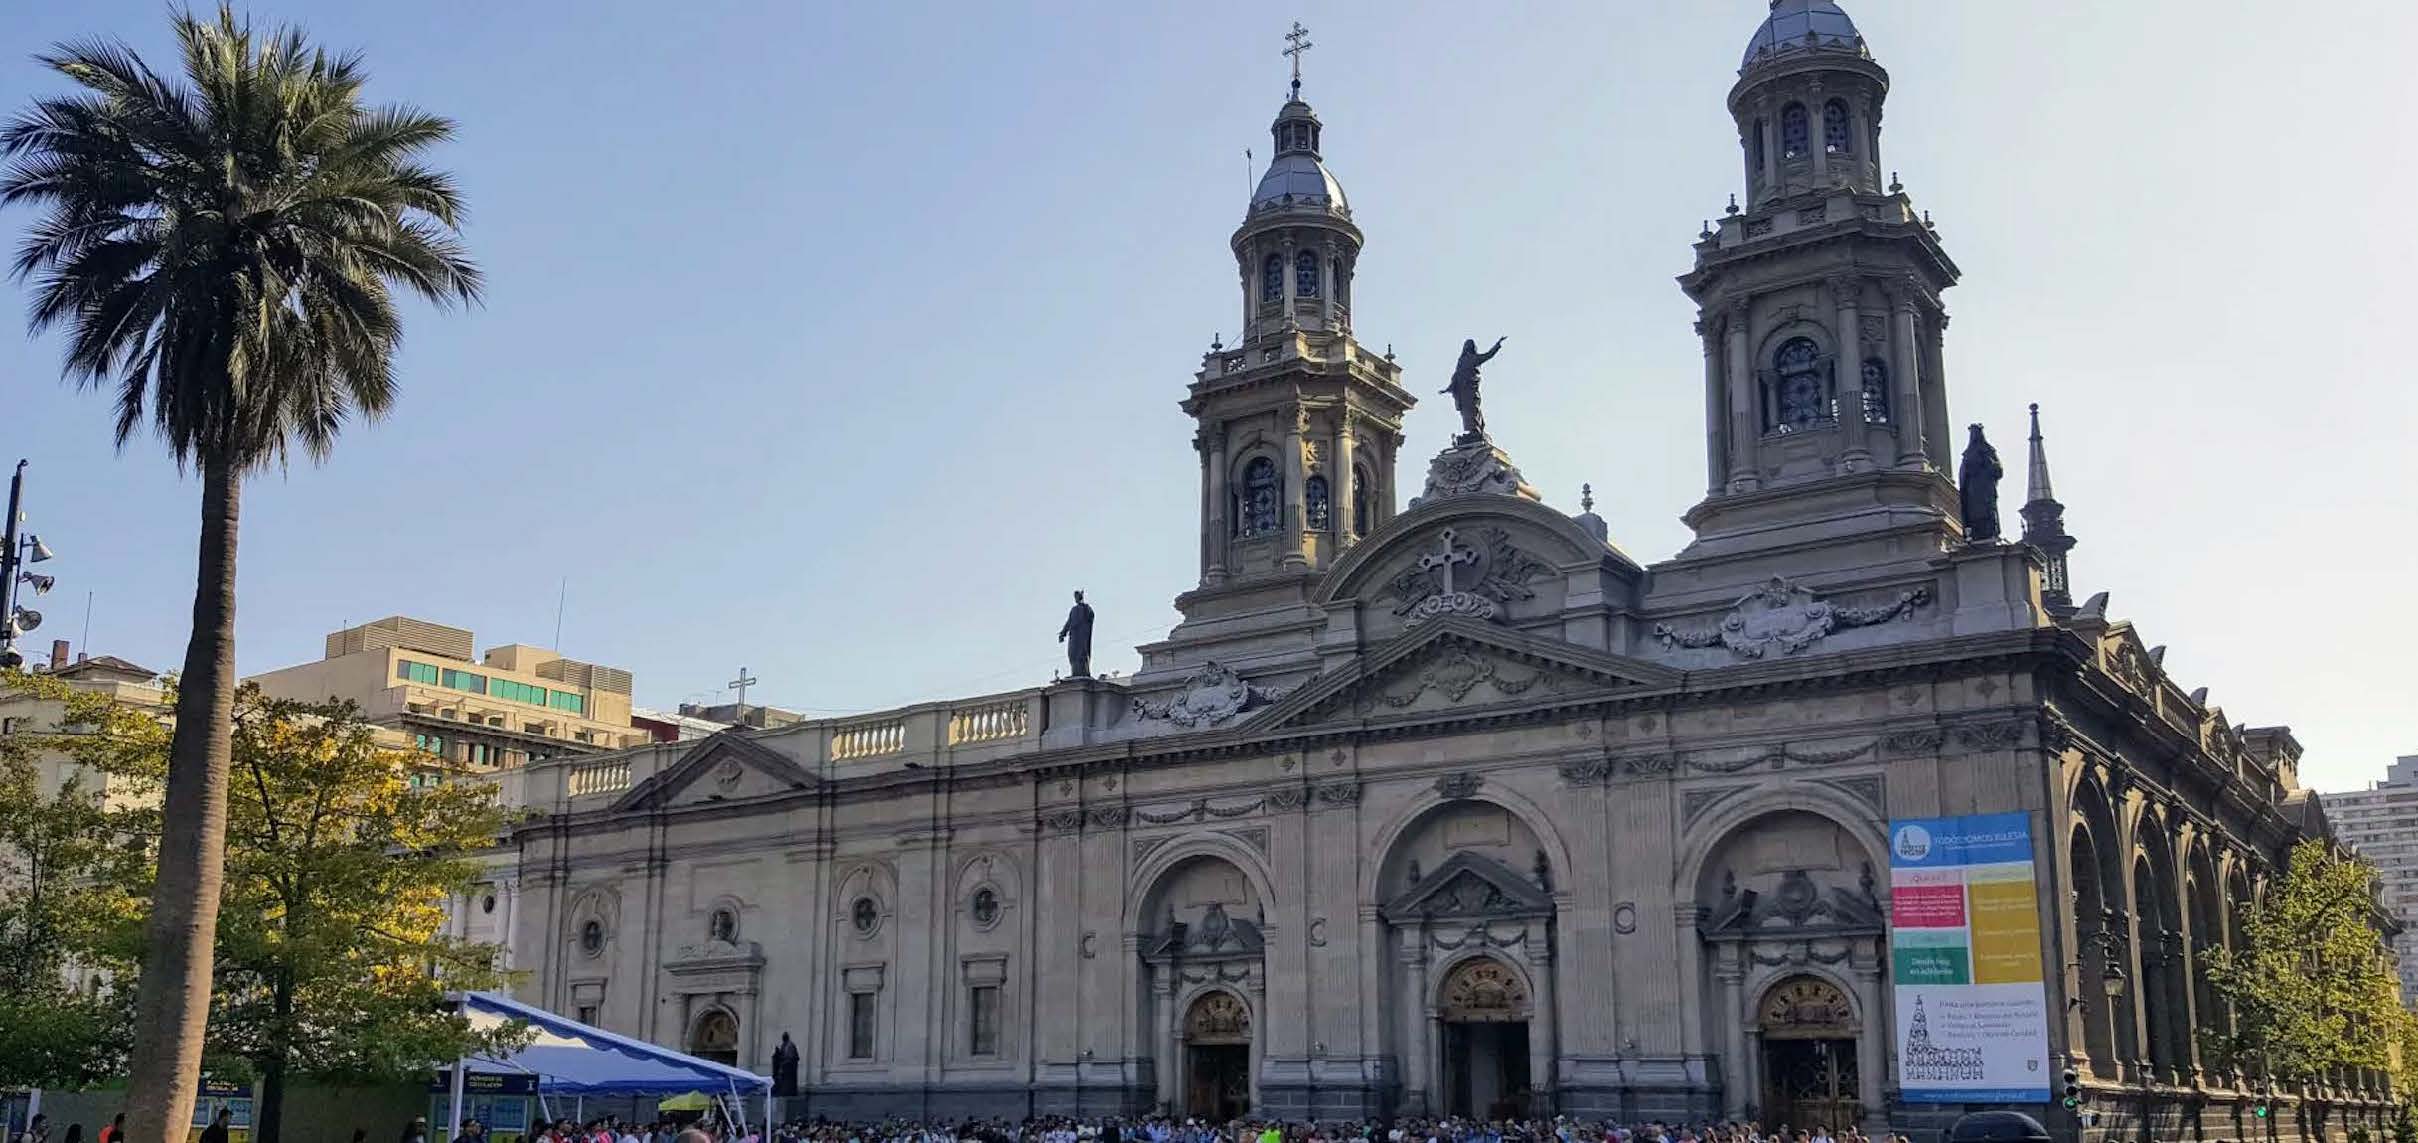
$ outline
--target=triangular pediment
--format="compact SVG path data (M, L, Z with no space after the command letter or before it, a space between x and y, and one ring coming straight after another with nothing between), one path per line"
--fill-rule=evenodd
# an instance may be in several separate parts
M1457 854L1386 903L1380 911L1390 921L1433 919L1517 918L1550 915L1555 908L1550 893L1498 862L1471 852Z
M673 764L630 790L613 808L618 811L668 808L697 803L744 800L814 788L817 777L786 757L750 740L741 731L725 730L699 742Z
M1255 720L1253 729L1300 728L1328 722L1358 722L1430 715L1462 709L1585 697L1675 684L1679 673L1669 668L1510 630L1481 620L1446 618L1424 623L1350 665L1309 682Z

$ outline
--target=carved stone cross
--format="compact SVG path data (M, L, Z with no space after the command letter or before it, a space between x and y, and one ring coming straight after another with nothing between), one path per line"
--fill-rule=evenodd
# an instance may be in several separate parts
M1434 554L1421 557L1416 566L1436 577L1438 592L1448 594L1456 591L1454 568L1458 566L1473 564L1480 558L1474 549L1456 546L1457 532L1447 527L1439 533L1439 550Z

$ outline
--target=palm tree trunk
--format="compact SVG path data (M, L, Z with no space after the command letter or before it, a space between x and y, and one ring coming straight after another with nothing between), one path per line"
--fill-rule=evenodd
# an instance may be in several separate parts
M213 453L202 462L203 506L192 630L178 690L167 777L157 879L147 925L127 1101L129 1143L182 1143L196 1099L211 988L215 933L222 886L232 711L235 690L233 637L240 474L227 456Z

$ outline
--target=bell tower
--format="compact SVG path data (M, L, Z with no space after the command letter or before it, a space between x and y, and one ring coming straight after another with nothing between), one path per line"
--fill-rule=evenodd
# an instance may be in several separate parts
M1829 0L1772 0L1769 14L1750 40L1728 101L1741 147L1743 188L1722 219L1705 227L1680 285L1697 305L1703 346L1708 470L1706 498L1686 518L1697 533L1691 556L1767 548L1853 532L1918 530L1945 545L1958 529L1942 344L1948 317L1939 298L1960 273L1892 174L1884 186L1879 144L1889 80L1847 14Z
M1310 45L1296 23L1286 52L1294 61L1291 95L1272 122L1273 156L1229 242L1240 278L1241 326L1234 343L1213 342L1181 406L1196 421L1201 473L1201 586L1178 603L1188 616L1211 597L1296 585L1305 600L1308 582L1358 540L1396 513L1395 454L1402 440L1402 417L1414 403L1389 352L1375 355L1355 339L1353 324L1357 262L1363 243L1342 187L1322 163L1323 123L1300 97L1300 58Z

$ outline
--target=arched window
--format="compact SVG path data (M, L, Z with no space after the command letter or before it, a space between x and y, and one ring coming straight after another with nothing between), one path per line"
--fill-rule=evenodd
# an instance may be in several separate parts
M1828 364L1814 341L1800 336L1786 341L1776 351L1772 370L1766 375L1765 428L1766 432L1796 432L1833 420L1834 408L1828 377Z
M1803 104L1791 103L1784 108L1781 117L1781 146L1783 159L1794 159L1803 157L1809 153L1809 124L1808 113Z
M1304 250L1297 252L1295 292L1297 297L1314 298L1320 296L1321 290L1319 263L1317 256L1312 251Z
M1264 259L1261 300L1270 302L1280 300L1282 296L1284 267L1282 254L1271 253Z
M1271 458L1261 456L1253 459L1246 464L1236 497L1235 535L1245 538L1272 534L1277 530L1279 514L1279 492L1276 466Z
M1370 532L1373 522L1373 479L1367 467L1355 467L1351 510L1352 516L1352 531L1357 535L1365 535Z
M1860 381L1863 419L1865 423L1879 425L1890 423L1891 418L1888 388L1888 370L1885 362L1876 357L1867 359L1862 363Z
M1825 148L1827 153L1836 155L1851 153L1851 129L1848 105L1842 100L1833 99L1824 104L1824 124Z
M1332 511L1328 479L1322 475L1314 475L1306 478L1304 489L1306 527L1314 531L1328 531L1332 526Z

